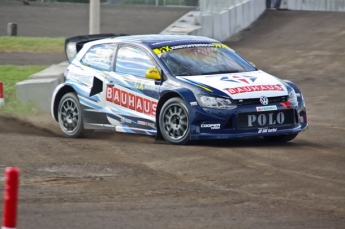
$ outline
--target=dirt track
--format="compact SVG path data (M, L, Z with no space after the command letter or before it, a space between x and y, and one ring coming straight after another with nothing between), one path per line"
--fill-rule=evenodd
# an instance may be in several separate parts
M262 69L275 75L295 81L303 91L307 104L310 129L285 145L269 144L260 139L246 139L226 142L205 142L199 145L183 146L171 146L148 137L110 133L99 133L92 139L68 139L61 137L56 123L48 116L33 117L25 121L0 116L0 168L16 166L22 169L20 199L19 228L33 229L46 228L216 228L259 228L266 229L345 228L345 117L344 92L345 82L343 65L345 61L345 13L320 13L309 12L271 11L265 13L252 29L243 33L240 40L226 42Z

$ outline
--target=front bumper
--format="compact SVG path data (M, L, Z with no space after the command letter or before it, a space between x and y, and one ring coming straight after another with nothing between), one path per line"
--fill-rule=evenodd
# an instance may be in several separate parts
M239 107L233 110L209 109L202 108L196 109L191 113L190 139L193 140L220 139L230 139L248 137L255 137L268 136L292 134L298 133L307 128L307 123L300 122L303 121L298 113L297 109L289 108L276 104L276 110L262 112L258 112L256 106L245 106ZM277 118L277 113L284 113L285 116L283 121ZM247 126L243 126L243 115L248 118Z

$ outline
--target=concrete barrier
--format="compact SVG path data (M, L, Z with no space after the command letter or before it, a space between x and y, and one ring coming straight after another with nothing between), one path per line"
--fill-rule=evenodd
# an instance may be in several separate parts
M297 10L316 11L328 11L345 12L345 1L343 0L284 0L284 5L286 1L286 3L289 10Z
M50 112L50 106L53 92L55 89L60 83L59 79L57 78L49 78L43 79L30 79L23 81L20 82L16 84L16 90L20 100L23 104L30 102L34 103L37 107L39 109L44 112Z
M266 0L244 0L239 2L237 5L233 5L227 9L214 13L203 13L199 11L195 11L182 17L174 23L169 27L162 31L161 34L184 34L197 35L209 37L222 41L227 39L251 25L266 9ZM190 16L195 17L195 19L191 19Z
M21 81L15 85L17 93L21 102L26 103L30 101L34 103L41 111L46 112L50 112L50 105L54 89L65 80L64 77L64 72L68 66L68 62L61 62L63 63L53 65L46 69L30 76L28 80Z
M29 77L29 79L45 79L49 78L58 79L58 80L60 83L64 82L64 72L68 66L70 64L66 61L59 64L56 64L52 65L48 68L40 72L34 74Z

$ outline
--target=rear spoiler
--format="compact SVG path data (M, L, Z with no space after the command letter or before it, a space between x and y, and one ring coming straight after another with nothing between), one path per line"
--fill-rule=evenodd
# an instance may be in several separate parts
M77 54L82 48L85 43L89 42L106 38L116 37L123 36L129 36L126 34L118 34L108 33L106 34L102 34L84 35L76 36L68 38L65 41L65 51L68 61L70 62L70 64Z

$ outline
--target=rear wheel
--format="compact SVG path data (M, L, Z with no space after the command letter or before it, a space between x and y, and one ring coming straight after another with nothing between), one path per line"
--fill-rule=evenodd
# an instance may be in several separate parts
M185 144L189 141L190 135L190 127L188 111L187 107L182 99L175 97L177 98L172 98L167 101L163 106L160 113L159 118L159 127L162 135L166 141L172 144L178 144L180 145Z
M84 130L83 126L82 113L79 101L76 94L71 92L64 95L60 101L58 109L58 119L60 127L64 134L66 136L71 138L84 137L91 134L94 131L90 130Z
M293 134L282 135L272 136L264 136L264 139L271 142L287 142L292 140L299 134L297 133Z

